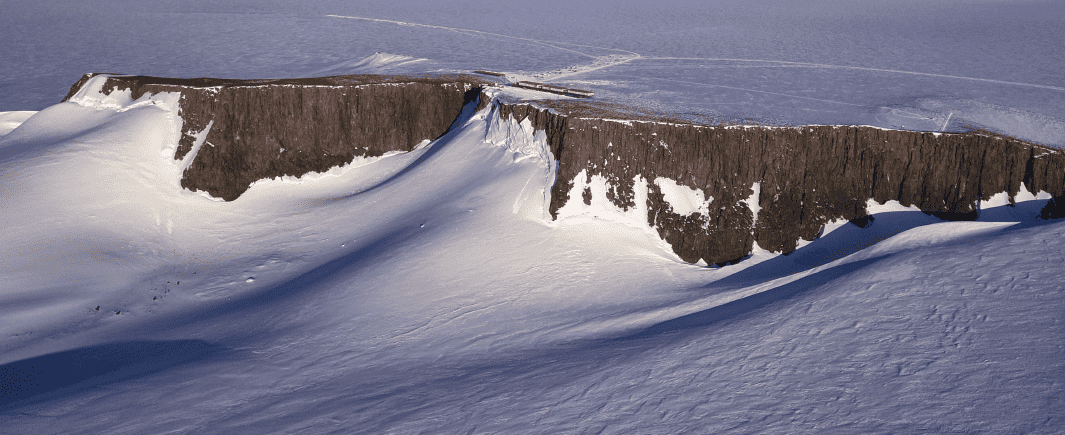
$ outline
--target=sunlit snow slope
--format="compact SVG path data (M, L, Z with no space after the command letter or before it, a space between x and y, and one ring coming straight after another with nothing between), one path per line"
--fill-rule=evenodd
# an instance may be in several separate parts
M527 122L505 121L469 105L457 129L413 151L363 160L323 173L257 182L234 202L223 202L179 187L186 160L173 159L183 120L176 114L176 93L138 99L76 98L35 113L2 113L0 122L15 127L0 137L0 376L0 427L12 433L302 432L395 433L760 433L1057 432L1062 426L1065 359L1061 269L1065 223L1035 219L1045 202L1023 191L1015 207L989 201L976 222L946 222L900 206L870 204L875 220L867 229L837 222L824 236L783 257L762 251L741 264L713 270L684 263L644 224L590 206L549 222L546 208L555 170L543 137Z

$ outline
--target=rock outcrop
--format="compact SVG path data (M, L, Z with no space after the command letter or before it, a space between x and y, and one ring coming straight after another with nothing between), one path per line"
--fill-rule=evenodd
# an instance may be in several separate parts
M436 139L445 133L460 114L464 105L476 99L487 80L465 75L406 76L355 75L305 79L271 80L178 79L139 76L109 76L103 87L105 93L130 90L134 101L147 93L181 92L179 115L183 119L182 134L174 158L180 160L192 151L198 136L203 142L184 174L181 183L186 189L203 191L226 200L236 200L254 181L281 176L297 176L349 163L357 156L379 156L390 151L408 151L424 140ZM68 100L94 75L89 74L73 85Z
M586 188L578 198L570 198L571 187L597 175L608 183L607 200L619 209L647 211L647 221L684 261L729 264L750 255L755 243L769 251L790 253L800 240L817 239L826 224L838 218L867 223L866 200L897 201L945 219L975 219L980 202L1002 191L1014 198L1023 186L1033 192L1046 191L1056 197L1044 211L1043 218L1064 217L1065 203L1065 155L1062 151L987 132L953 134L889 130L863 126L816 126L786 127L701 125L654 116L637 116L601 103L566 100L514 101L499 99L497 113L504 118L529 119L536 129L544 131L559 172L551 192L550 213L555 217L568 200L591 202L593 193ZM324 170L350 162L356 156L377 156L393 150L408 151L423 140L443 136L466 105L481 97L478 109L489 103L482 89L493 82L469 75L407 76L364 75L288 80L169 79L138 76L110 76L103 91L130 90L135 100L146 93L181 92L179 113L184 122L175 160L199 148L183 176L182 186L228 200L236 199L255 180ZM680 190L697 192L708 201L693 209L684 209L668 198ZM69 99L93 76L89 74L72 87Z
M1033 192L1046 191L1058 198L1065 193L1065 156L1062 151L986 132L954 134L890 130L864 126L805 126L801 127L709 126L659 120L617 121L618 115L603 116L600 109L574 102L546 101L501 103L500 116L529 119L536 128L544 130L553 155L558 161L558 178L553 188L550 209L553 217L569 199L569 191L576 177L598 175L609 182L608 199L619 208L632 209L637 190L646 184L648 221L685 261L727 265L751 254L754 242L768 251L790 253L800 240L817 239L825 224L838 219L861 221L865 217L868 198L883 203L891 199L948 220L976 219L979 203L1000 192L1008 192L1012 201L1023 185ZM706 213L676 213L655 179L668 179L688 188L701 190L711 200ZM588 202L591 195L586 189L581 200ZM1052 217L1052 210L1044 212L1044 217Z

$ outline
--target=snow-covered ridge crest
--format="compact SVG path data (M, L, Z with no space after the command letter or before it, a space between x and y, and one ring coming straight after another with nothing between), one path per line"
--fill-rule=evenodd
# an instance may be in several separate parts
M500 107L492 92L488 91L481 94L480 98L490 98L491 102L473 118L484 120L484 142L494 146L506 148L511 154L513 162L532 161L542 170L542 177L538 186L529 180L512 206L512 213L522 214L530 218L547 222L552 220L550 212L551 190L556 181L558 164L551 151L545 131L535 129L530 120L526 118L519 122L511 114L504 118L500 113ZM477 125L468 123L467 126Z
M498 146L505 147L520 156L514 160L518 161L530 158L536 159L544 167L553 167L554 159L550 150L545 132L534 128L531 121L527 118L519 122L511 114L504 118L500 113L498 103L492 102L487 117L487 123L485 137L485 142Z
M159 106L165 110L176 111L182 94L178 92L146 93L136 100L132 98L132 89L128 88L122 89L116 86L109 90L103 89L111 75L107 74L100 74L92 77L71 97L67 101L87 107L92 107L102 109L111 109L121 112L144 106Z

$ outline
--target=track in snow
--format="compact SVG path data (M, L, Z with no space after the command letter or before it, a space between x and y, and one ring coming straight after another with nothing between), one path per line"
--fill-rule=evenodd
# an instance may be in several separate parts
M519 37L490 32L426 24L354 16L326 15L329 17L351 19L394 24L403 26L439 29L477 37L502 41L519 42L540 45L596 59L595 63L589 65L569 67L558 71L573 70L554 76L549 80L556 80L567 77L586 73L639 60L667 60L688 61L692 60L746 63L761 63L810 68L859 70L863 71L922 76L984 82L1005 85L1045 89L1065 92L1065 87L954 75L890 69L818 63L758 59L726 58L670 57L646 56L632 51L614 48ZM561 47L561 45L599 49L621 52L625 56L597 56L573 49Z
M590 58L592 63L573 65L548 71L507 74L513 80L533 80L543 82L554 82L602 70L642 61L674 61L678 64L687 61L733 62L735 67L752 65L766 67L781 66L833 70L853 70L880 73L940 78L1065 92L1065 87L965 76L847 65L762 59L651 56L616 48L521 37L470 29L355 16L326 15L330 17L384 23L402 26L444 30L468 36L521 44L542 46ZM939 131L946 131L954 111L945 116L939 113L918 113L888 106L862 104L731 86L654 77L654 80L700 86L708 86L776 96L842 105L886 110L898 117L929 122L930 130L940 126ZM617 53L603 56L589 53L587 49L610 51ZM884 121L896 127L895 123ZM878 114L876 120L881 121Z

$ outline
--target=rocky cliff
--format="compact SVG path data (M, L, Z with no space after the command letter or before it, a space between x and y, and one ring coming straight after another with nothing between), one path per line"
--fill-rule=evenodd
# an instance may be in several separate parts
M553 216L568 202L571 185L584 183L593 175L604 177L609 185L606 197L622 210L636 208L637 189L646 189L648 222L683 260L694 262L702 259L711 264L728 264L751 254L754 243L769 251L790 253L800 239L817 239L825 224L840 218L865 223L867 200L894 200L948 220L976 218L980 201L1000 192L1008 192L1012 201L1023 185L1032 192L1046 191L1058 198L1065 193L1065 155L1057 150L986 132L955 134L902 131L860 126L805 126L801 127L709 126L663 120L619 121L601 108L577 102L543 101L501 103L499 114L519 120L528 118L536 128L544 130L553 154L558 161L558 177L553 189L550 210ZM666 198L673 183L701 191L710 200L704 211L678 210ZM586 187L581 199L588 203L592 196ZM1043 217L1051 217L1055 212L1048 207Z
M192 151L198 139L202 140L194 159L184 172L181 183L186 189L203 191L226 200L235 200L256 180L285 176L297 176L349 163L357 156L379 156L389 151L409 151L422 141L435 139L444 134L460 114L465 104L476 99L486 80L466 75L401 76L353 75L320 78L276 80L173 79L142 76L109 76L101 91L107 93L129 90L134 101L147 93L181 92L179 114L183 121L182 135L174 158L180 160ZM66 99L77 93L94 75L89 73L73 86Z
M817 239L826 223L839 219L866 222L866 200L894 200L946 219L974 219L981 201L1003 191L1015 197L1023 185L1032 192L1047 191L1056 198L1043 212L1043 218L1065 216L1065 155L1061 151L986 132L955 134L889 130L862 126L818 126L786 127L701 125L657 116L634 115L624 108L574 100L517 101L500 98L495 112L504 119L529 120L536 129L544 131L558 171L549 209L553 217L569 202L573 186L584 186L580 201L591 202L590 178L606 180L606 200L621 210L646 210L647 220L685 261L727 265L751 254L755 243L769 251L790 253L800 240ZM381 76L364 75L288 80L169 79L138 76L109 76L102 92L130 90L133 100L147 93L181 92L179 112L184 124L175 159L197 152L182 178L182 186L228 200L234 200L256 180L286 175L297 176L348 163L356 156L377 156L393 150L408 151L424 139L435 139L446 132L466 105L481 97L479 108L489 103L483 89L492 82L469 75L417 76ZM72 87L69 98L94 76L89 74ZM688 192L699 204L680 205Z

